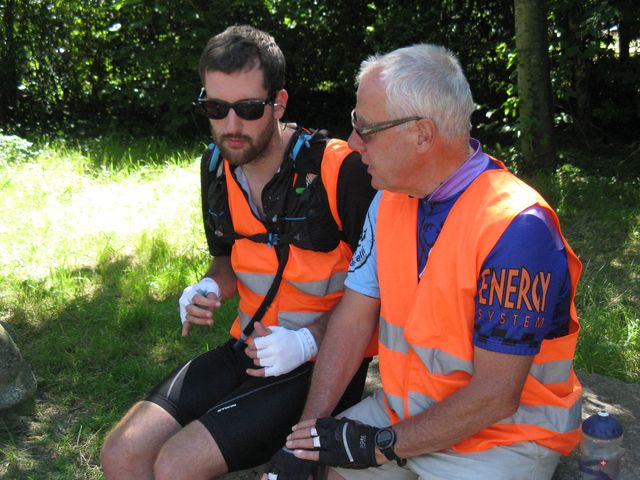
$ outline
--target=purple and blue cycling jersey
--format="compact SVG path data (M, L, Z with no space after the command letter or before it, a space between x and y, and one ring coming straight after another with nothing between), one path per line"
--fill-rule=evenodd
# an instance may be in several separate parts
M544 209L533 206L517 216L505 231L483 263L477 285L476 314L474 321L474 345L484 349L510 354L533 355L537 353L543 339L566 335L569 316L570 283L564 246L554 225ZM421 276L432 248L452 207L461 194L481 172L498 167L482 150L478 141L472 138L471 143L474 152L467 161L431 194L419 201L417 233L417 275ZM370 206L358 247L353 256L345 286L364 295L379 298L375 236L375 226L381 193L379 191Z

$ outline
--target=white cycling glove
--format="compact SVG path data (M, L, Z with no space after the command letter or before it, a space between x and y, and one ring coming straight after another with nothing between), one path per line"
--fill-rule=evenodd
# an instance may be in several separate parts
M179 306L181 322L184 324L186 320L186 307L191 304L194 296L198 294L205 296L209 293L215 293L220 299L221 295L221 291L219 286L216 281L209 277L205 277L197 283L185 288L179 300Z
M254 337L254 341L257 351L257 356L259 360L260 366L265 367L265 376L278 376L289 372L309 360L317 354L318 348L315 340L308 328L302 328L298 330L292 330L279 326L270 326L271 334L260 337Z

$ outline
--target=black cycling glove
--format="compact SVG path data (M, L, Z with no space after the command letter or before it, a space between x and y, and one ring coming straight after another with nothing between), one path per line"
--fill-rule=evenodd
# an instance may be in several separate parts
M366 425L344 418L339 419L333 418L321 418L316 421L315 428L320 441L319 454L320 463L333 466L360 469L377 466L375 454L375 436L379 428Z
M276 474L278 480L306 480L314 473L314 469L318 466L318 463L312 461L300 459L294 456L292 451L284 447L275 453L272 457L266 472Z

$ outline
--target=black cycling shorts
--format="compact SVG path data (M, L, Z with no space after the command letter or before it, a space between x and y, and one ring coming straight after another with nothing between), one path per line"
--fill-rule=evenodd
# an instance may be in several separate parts
M267 462L275 452L284 445L286 437L291 431L291 426L298 422L303 409L310 384L313 362L307 362L287 374L274 377L255 378L246 374L246 368L256 368L244 351L233 349L234 338L226 343L191 360L171 373L149 393L146 399L162 407L183 426L198 419L210 432L224 456L229 472L250 468ZM370 357L363 361L333 413L338 413L358 402L361 398L365 383Z

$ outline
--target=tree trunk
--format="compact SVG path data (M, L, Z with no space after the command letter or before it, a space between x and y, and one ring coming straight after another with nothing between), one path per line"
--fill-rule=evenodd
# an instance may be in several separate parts
M555 150L552 131L553 124L550 77L549 69L546 6L546 0L515 0L515 17L516 47L518 58L517 66L520 130L520 143L522 154L522 169L526 172L554 169L556 165Z
M630 44L632 39L628 28L624 21L620 21L618 28L619 54L619 59L622 64L628 61L630 57Z
M2 30L5 35L4 43L0 43L0 126L7 125L10 121L17 105L17 69L15 39L14 34L15 12L15 0L6 0L4 10Z

